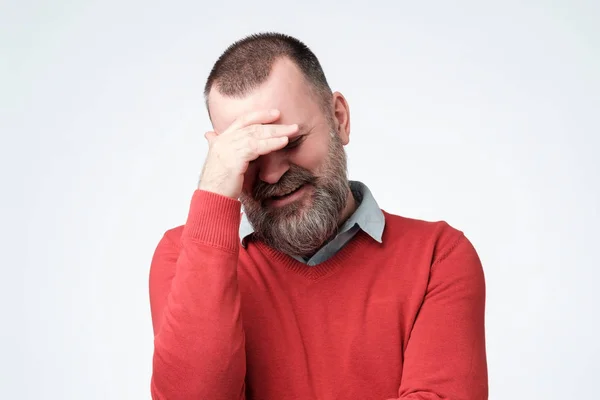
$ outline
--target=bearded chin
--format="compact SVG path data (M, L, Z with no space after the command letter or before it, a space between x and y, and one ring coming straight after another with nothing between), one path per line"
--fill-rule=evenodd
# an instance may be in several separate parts
M292 255L307 256L314 254L323 244L337 232L341 213L345 206L347 198L347 183L333 188L328 188L316 186L312 198L311 204L305 206L294 204L279 210L260 211L255 215L251 212L247 215L255 230L257 239L261 240L271 247L284 253Z
M349 191L346 168L346 156L342 144L335 138L331 142L330 156L323 175L314 181L310 200L304 198L285 206L274 208L265 208L248 198L245 204L245 210L247 217L254 229L255 238L262 241L271 247L286 254L301 256L311 256L323 246L338 231L341 215L346 205Z

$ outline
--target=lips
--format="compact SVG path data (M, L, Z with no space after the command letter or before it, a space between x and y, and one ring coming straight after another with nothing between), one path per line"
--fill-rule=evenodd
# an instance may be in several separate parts
M291 191L285 193L280 195L272 196L273 199L281 199L294 193L301 189L304 185L304 184L301 185Z

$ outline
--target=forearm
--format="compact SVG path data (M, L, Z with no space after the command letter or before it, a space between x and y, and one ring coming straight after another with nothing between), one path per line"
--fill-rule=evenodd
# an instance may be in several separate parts
M209 398L214 399L238 399L242 397L245 372L245 359L244 336L240 312L240 297L237 281L239 206L234 202L198 191L194 196L187 222L181 237L181 247L175 265L175 273L164 304L156 315L153 369L151 388L153 399Z

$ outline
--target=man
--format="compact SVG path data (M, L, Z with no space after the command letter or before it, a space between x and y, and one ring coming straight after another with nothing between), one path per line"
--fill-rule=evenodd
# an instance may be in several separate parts
M193 194L186 224L167 231L155 250L150 273L150 297L155 341L151 390L154 399L356 400L419 399L483 400L488 394L484 323L485 283L481 264L476 252L464 235L444 222L426 222L393 215L381 210L365 184L347 179L344 145L349 142L350 116L347 100L338 92L332 93L317 58L304 44L286 35L270 33L249 36L231 45L217 61L208 78L205 93L213 130L205 135L210 147L197 189Z

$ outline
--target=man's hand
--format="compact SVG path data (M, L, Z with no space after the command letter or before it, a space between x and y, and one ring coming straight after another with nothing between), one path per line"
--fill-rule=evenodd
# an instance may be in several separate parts
M225 131L218 135L214 132L208 132L204 135L210 145L206 161L200 178L199 189L212 192L235 199L241 194L244 176L250 162L262 155L281 149L287 145L289 137L298 131L298 125L289 125L269 124L279 118L279 110L270 110L251 113L243 116L232 123Z

